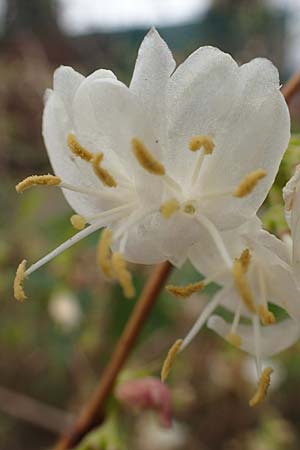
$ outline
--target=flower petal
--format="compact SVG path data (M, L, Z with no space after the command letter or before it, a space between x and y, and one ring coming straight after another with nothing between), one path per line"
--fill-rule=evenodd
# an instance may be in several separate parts
M293 345L300 337L300 325L291 319L286 319L281 322L261 328L261 339L260 346L262 358L277 354ZM253 333L253 329L251 325L239 325L237 332L241 338L241 349L255 356L255 347ZM224 338L229 334L231 325L219 316L210 316L207 325L208 327Z
M67 136L72 128L72 124L64 103L57 92L52 92L48 97L44 110L43 121L43 135L51 164L56 175L60 177L64 182L101 192L102 186L100 182L94 174L90 165L78 158L74 158L67 145ZM77 213L84 216L89 216L97 214L107 208L111 208L119 204L118 200L105 202L101 199L95 197L68 191L64 189L63 192L68 202Z
M132 79L130 85L130 90L139 97L144 109L151 120L151 126L157 131L157 137L163 146L163 139L166 133L166 97L167 87L171 73L174 71L176 64L172 55L167 45L156 30L152 28L145 37L139 49L138 55Z
M219 122L215 140L216 146L210 158L205 161L200 176L198 190L203 194L215 191L225 191L238 185L245 175L259 168L264 169L267 173L266 177L261 180L250 195L239 199L230 196L212 200L207 205L207 210L216 223L220 223L223 228L231 227L241 221L255 213L262 203L275 178L281 159L290 139L290 119L288 109L284 99L279 89L278 79L275 75L275 70L268 60L258 59L239 67L239 76L238 91L232 105L231 112ZM226 216L222 213L226 209Z

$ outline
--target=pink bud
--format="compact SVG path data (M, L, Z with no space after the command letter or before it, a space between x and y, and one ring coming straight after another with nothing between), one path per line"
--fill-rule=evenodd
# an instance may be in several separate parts
M165 428L170 428L172 423L172 418L171 395L167 386L158 379L153 377L146 377L146 378L127 381L116 388L115 394L117 399L123 404L129 407L147 410L156 410L159 414L161 425Z

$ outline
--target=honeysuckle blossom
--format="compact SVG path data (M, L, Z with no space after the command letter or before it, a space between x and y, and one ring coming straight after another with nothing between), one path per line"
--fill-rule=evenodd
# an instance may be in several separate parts
M284 238L288 248L291 252L291 262L294 272L295 277L298 284L300 284L300 165L298 165L295 170L294 174L283 189L283 196L285 204L285 216L290 229L291 235L285 235Z
M270 356L281 351L290 346L300 338L300 303L299 298L300 292L295 282L292 269L289 263L289 255L285 243L260 228L259 219L255 219L237 229L220 233L218 240L214 240L207 234L205 244L201 245L197 244L191 247L189 255L193 264L199 271L208 277L202 281L186 286L168 286L167 290L177 296L186 297L201 289L213 281L222 286L220 290L204 308L197 321L183 340L178 340L169 353L162 374L167 374L176 353L186 347L205 324L231 343L255 356L258 375L260 379L266 380L266 372L262 370L261 358ZM284 309L290 317L278 323L274 315L269 308L269 304L274 304ZM227 323L222 317L212 315L219 305L224 307L233 314L232 324ZM247 320L246 324L240 322L242 318Z
M101 69L86 78L69 67L61 67L55 72L53 90L47 92L43 123L43 135L55 175L29 177L17 186L19 193L33 185L49 185L61 188L68 202L76 213L71 222L81 231L48 255L26 270L24 263L19 269L14 289L21 300L25 296L22 286L23 279L61 252L98 229L109 226L110 232L100 253L106 257L103 266L112 265L110 275L118 279L130 295L133 291L124 261L152 264L167 260L179 266L186 259L190 246L201 241L202 232L207 229L216 236L218 231L236 227L253 217L264 199L273 181L290 136L290 121L287 107L279 88L278 72L269 60L258 58L239 67L231 56L213 47L201 47L176 68L174 59L166 44L155 30L151 29L140 47L132 79L129 87L119 81L111 71ZM118 255L110 261L109 247Z

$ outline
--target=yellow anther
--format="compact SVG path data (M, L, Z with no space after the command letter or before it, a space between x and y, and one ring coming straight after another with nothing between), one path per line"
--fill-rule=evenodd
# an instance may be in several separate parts
M131 274L127 268L124 260L122 254L115 252L117 253L113 253L111 260L113 270L115 276L119 282L123 290L123 292L126 298L133 298L135 295L135 291L133 283Z
M98 263L103 272L107 277L111 279L113 278L113 274L111 261L110 256L110 247L112 239L112 233L110 229L107 228L102 232L101 237L98 245L97 252L97 257Z
M76 214L71 216L70 221L72 225L76 230L80 230L84 229L84 228L86 224L86 220L81 216Z
M183 210L186 214L188 214L193 215L196 211L196 210L195 206L191 203L188 203L184 205Z
M79 143L74 135L75 134L69 133L68 136L67 140L68 146L72 153L77 156L85 161L90 162L92 159L94 155L80 144Z
M226 340L233 345L239 348L241 345L242 340L240 336L237 333L231 332L226 336Z
M271 311L269 311L265 305L259 305L258 308L258 314L263 325L270 325L275 323L276 321L276 319L274 315Z
M207 136L203 135L197 135L192 138L189 144L189 149L194 152L202 148L204 149L204 153L206 154L210 154L212 153L215 146L215 145L211 138Z
M185 286L180 286L170 285L166 286L166 290L171 294L177 297L182 298L187 298L191 296L192 294L197 292L201 290L205 287L205 285L202 281L191 284L189 284Z
M255 313L256 309L250 287L245 276L245 272L244 267L242 263L239 259L235 259L233 266L232 271L236 287L245 305L250 312Z
M21 302L25 300L27 298L24 291L23 285L25 277L26 267L27 261L23 260L19 265L17 269L14 281L14 295L15 299Z
M236 197L242 197L246 196L251 193L259 181L264 178L267 174L267 172L266 171L262 169L258 169L258 170L251 172L244 177L244 178L234 191L233 194Z
M253 397L250 399L249 403L250 407L254 407L258 405L263 401L266 396L268 389L270 385L271 374L273 373L273 369L270 367L266 367L263 371L259 381L257 390Z
M180 207L179 203L175 198L171 198L162 204L160 208L160 212L165 219L169 219L179 208Z
M165 169L163 165L154 157L140 140L136 138L132 138L132 149L135 156L141 166L147 171L152 174L161 176L165 175Z
M240 257L239 258L239 262L240 260L243 269L245 273L246 273L249 267L249 266L251 259L251 255L249 249L246 248L242 253Z
M45 175L33 175L26 178L17 184L15 188L18 193L22 193L27 189L33 186L39 185L50 186L56 186L60 184L62 182L60 178L56 176L49 174Z
M161 382L165 382L168 376L174 362L176 356L180 348L183 341L182 339L178 339L180 340L176 340L176 341L169 350L164 362L163 365L161 372Z
M105 186L110 187L116 187L117 185L116 181L110 173L100 165L103 159L103 153L99 153L95 155L91 161L93 169L95 173Z

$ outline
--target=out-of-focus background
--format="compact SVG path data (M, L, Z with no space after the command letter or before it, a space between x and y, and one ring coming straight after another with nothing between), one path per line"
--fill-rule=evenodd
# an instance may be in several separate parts
M135 303L124 299L118 286L108 284L99 272L95 260L95 248L99 236L92 236L68 251L32 276L27 284L29 300L21 305L12 299L12 286L16 265L25 257L30 263L35 261L74 233L69 221L72 212L57 189L33 189L18 197L14 188L17 181L29 175L51 172L41 136L41 120L44 90L51 86L53 69L61 64L71 65L85 75L100 67L112 69L122 81L129 82L138 46L150 26L155 24L180 62L199 46L209 44L231 53L241 64L258 55L272 60L279 69L283 83L295 70L300 70L300 0L59 0L0 0L0 231L0 448L9 450L42 449L50 447L69 422L91 392ZM133 416L127 412L125 424L131 449L263 450L300 449L300 348L299 344L274 360L276 374L268 401L255 411L248 408L248 399L254 389L253 366L246 356L205 329L179 360L170 380L177 426L169 435L163 434L152 417L141 413ZM166 351L176 337L184 335L201 310L204 302L198 296L183 304L163 293L153 312L127 368L133 373L142 369L157 374ZM171 276L179 283L197 280L197 275L188 264ZM139 291L151 269L147 267L132 267L136 285ZM291 103L294 131L300 131L300 94Z

